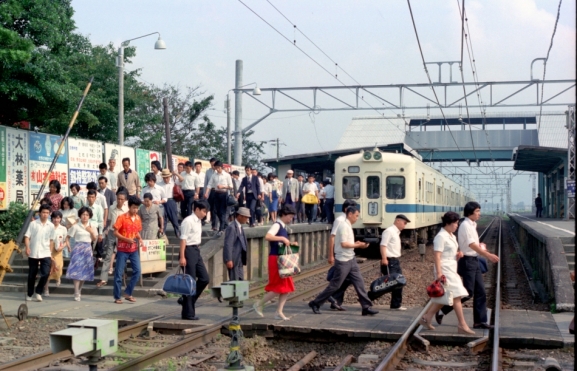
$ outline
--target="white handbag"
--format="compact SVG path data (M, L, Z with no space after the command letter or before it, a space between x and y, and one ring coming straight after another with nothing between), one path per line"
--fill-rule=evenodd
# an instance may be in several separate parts
M449 290L446 285L443 285L444 290L444 294L443 295L439 297L435 297L431 298L431 302L436 304L440 304L444 305L453 306L453 296L452 291Z

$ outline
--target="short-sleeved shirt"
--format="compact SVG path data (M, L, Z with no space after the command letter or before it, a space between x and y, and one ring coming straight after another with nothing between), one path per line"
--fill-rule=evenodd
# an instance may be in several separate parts
M182 188L182 190L195 190L196 188L200 188L204 185L201 181L201 179L196 172L193 171L192 170L190 174L185 171L180 174L180 176L184 178L180 183Z
M186 246L195 245L201 245L202 229L202 224L200 219L193 213L187 217L182 221L180 239L186 241Z
M200 182L200 187L203 188L205 184L205 173L201 171L200 173L196 173L196 170L195 172L199 178Z
M104 209L108 209L108 206L107 201L105 196L103 195L98 191L97 191L95 203L102 207L103 211Z
M479 246L479 238L477 230L477 224L469 218L465 217L463 221L459 227L458 234L458 242L460 251L466 256L471 256L473 257L478 256L477 252L470 248L469 244L475 243Z
M354 248L346 248L342 247L342 242L354 243L354 232L351 225L349 221L345 219L345 221L340 223L335 238L335 245L334 249L335 255L335 259L339 260L344 262L349 261L355 257Z
M339 216L338 216L333 223L332 229L331 231L331 235L336 236L337 231L341 223L342 223L346 220L346 216L347 215L343 214Z
M29 245L31 252L28 258L41 259L51 256L50 245L50 239L54 230L54 225L48 219L44 224L38 219L31 222L30 223L24 237L28 237L30 241Z
M60 250L61 250L63 246L66 239L68 232L67 228L62 225L59 225L58 227L53 230L52 234L51 239L54 243L54 245L55 249Z
M380 245L382 246L386 246L387 258L399 258L401 255L401 248L400 231L394 224L388 228L382 233L382 237Z
M173 190L175 183L170 178L169 183L165 183L163 178L162 180L156 183L156 186L162 188L166 199L172 199L173 197Z
M218 172L214 172L208 184L208 189L213 189L217 191L225 191L222 189L218 189L217 185L230 187L231 190L233 187L232 180L231 176L227 173L223 171L219 174Z
M119 216L128 212L129 208L127 204L127 202L124 202L121 208L118 208L117 202L114 202L111 206L110 211L109 209L108 219L109 223L107 223L108 227L107 226L107 230L111 231Z
M151 187L147 186L143 188L141 194L141 198L144 199L144 194L149 193L153 196L153 201L159 201L166 200L167 198L163 187L155 183L154 187Z
M118 216L118 217L114 225L114 230L118 231L119 234L125 238L132 239L136 238L142 229L142 225L141 218L137 214L131 217L130 213L126 213ZM137 247L137 243L129 243L118 240L117 251L129 253L136 251Z
M278 219L277 218L277 222L273 224L267 232L267 234L272 234L270 235L276 236L279 231L281 226L286 229L286 225L285 224L282 220Z
M316 184L314 183L305 183L302 188L303 192L303 194L312 194L314 195L317 190L318 192L318 188Z
M74 225L68 230L68 236L69 236L75 239L76 243L83 242L87 243L91 243L92 241L90 232L88 232L82 222L79 222ZM95 222L89 221L88 223L93 229L96 236L97 226Z
M333 199L335 195L335 187L330 184L328 184L328 185L324 187L325 195L326 195L326 199Z
M108 180L107 184L107 188L111 189L112 191L116 191L117 187L117 174L109 170L108 169L106 176Z
M94 222L98 227L100 232L102 232L104 224L104 219L103 221L104 213L103 208L95 202L92 206L91 206L87 204L86 206L90 208L92 210L93 214L92 218L90 220Z

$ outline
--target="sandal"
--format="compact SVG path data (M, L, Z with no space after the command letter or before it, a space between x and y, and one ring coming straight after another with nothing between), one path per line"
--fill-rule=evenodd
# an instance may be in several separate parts
M111 275L113 274L113 269L109 269L108 274Z
M136 302L136 299L132 296L124 296L125 299L130 302Z
M122 299L117 299L113 302L116 304L123 304L123 303Z
M107 282L105 281L101 281L95 285L99 288L107 284Z
M425 328L429 330L434 330L435 328L423 317L419 320L419 324L423 326Z

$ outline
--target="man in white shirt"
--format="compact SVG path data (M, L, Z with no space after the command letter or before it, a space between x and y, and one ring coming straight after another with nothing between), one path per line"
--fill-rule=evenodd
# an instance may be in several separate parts
M343 311L347 310L342 307L344 299L344 295L347 289L351 285L351 280L349 276L347 276L340 287L328 300L331 304L330 309L334 310ZM333 266L335 261L334 247L336 234L341 223L346 222L346 214L342 213L334 222L329 239L328 250L328 263ZM346 199L343 204L341 209L345 210L351 206L357 208L357 203L353 200ZM332 267L327 274L327 280L331 282L334 272L334 267Z
M111 190L116 194L117 188L117 175L115 171L114 170L116 164L116 160L112 158L110 158L108 164L108 169L106 177L107 177L108 181L108 185L109 185Z
M192 204L194 200L198 200L201 186L200 178L198 176L193 170L193 165L191 161L185 161L185 171L179 174L176 172L173 174L176 175L180 183L183 193L184 197L184 201L181 202L181 218L183 219L192 214Z
M108 203L106 197L99 192L98 191L98 187L96 183L97 182L90 182L86 185L87 191L92 190L96 191L96 196L95 203L101 207L102 209L102 216L104 221L108 220L107 219L108 213Z
M479 265L478 256L481 256L494 263L499 262L499 257L482 248L479 239L476 222L481 218L481 207L479 203L472 201L466 204L464 208L464 215L465 217L458 230L458 242L460 251L463 255L458 261L457 273L462 277L463 284L469 295L461 298L461 303L473 298L474 329L493 329L493 326L488 323L485 287L482 274ZM436 315L436 320L440 325L444 315L448 314L453 308L445 305Z
M116 201L111 206L109 210L107 225L104 231L104 244L106 247L106 253L101 270L100 281L97 285L97 287L101 287L107 283L109 276L113 271L114 258L116 253L117 239L114 235L113 227L119 215L126 213L129 209L127 204L128 194L126 191L120 191L116 196Z
M346 220L339 225L335 240L335 268L333 277L326 289L318 295L315 299L308 303L315 314L321 314L320 307L326 300L341 287L345 279L349 276L354 287L362 307L362 316L378 314L378 311L372 309L372 303L368 297L364 285L363 279L355 257L354 248L367 248L369 244L359 241L354 242L354 233L352 226L357 220L359 216L359 212L356 207L350 207L345 210Z
M195 172L199 178L201 186L199 194L199 198L202 198L204 194L203 189L204 191L205 177L206 179L205 174L202 170L202 162L198 161L194 163L194 166Z
M241 206L236 213L234 222L230 223L225 232L223 252L223 260L227 267L229 280L244 280L244 271L243 266L246 265L246 253L248 245L246 237L242 226L247 223L250 217L250 209Z
M214 189L214 200L216 213L213 217L220 219L220 228L215 237L219 237L223 235L224 231L228 225L227 218L227 213L228 207L227 200L229 193L233 188L231 175L223 171L223 165L221 161L215 161L214 166L216 171L212 176L207 186L205 193L205 198L208 198L209 193Z
M410 221L405 215L400 214L395 217L394 224L383 231L380 245L381 259L381 273L384 275L389 275L395 273L402 274L399 258L401 257L401 242L400 235L402 231ZM407 308L402 306L402 287L391 291L391 299L390 308L396 310L407 310Z
M282 190L281 195L279 202L284 203L291 205L296 205L299 199L300 192L299 191L298 181L293 178L294 172L293 170L287 170L286 178L283 182Z
M164 231L166 231L167 224L169 219L173 227L176 235L178 238L180 235L180 227L178 222L177 205L173 198L173 193L174 183L172 179L171 173L169 169L163 169L161 173L162 181L156 184L163 189L166 199L166 203L164 203Z
M328 224L333 224L334 220L334 206L335 188L327 178L324 183L325 199L324 208L325 216L327 220Z
M46 205L41 205L39 209L39 219L31 221L25 234L24 241L28 258L29 269L28 273L27 294L26 300L29 301L33 300L41 302L43 297L41 295L49 277L51 264L51 259L50 240L55 229L54 226L48 219L50 215L50 206ZM34 284L38 273L40 273L40 279L35 289Z
M209 276L200 253L199 246L201 242L202 232L202 225L201 221L206 215L209 207L204 199L193 203L193 213L182 221L180 240L180 250L179 265L185 269L185 273L196 279L196 294L192 296L182 296L182 307L181 318L185 320L196 320L200 319L195 315L195 303L209 283Z

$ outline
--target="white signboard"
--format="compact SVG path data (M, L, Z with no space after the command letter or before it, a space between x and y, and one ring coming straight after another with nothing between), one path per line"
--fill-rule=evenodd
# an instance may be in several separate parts
M119 172L123 171L122 164L122 158L130 158L130 168L135 171L136 169L136 162L135 149L131 147L124 146L113 144L105 143L104 147L105 153L105 162L108 163L108 160L112 158L116 160L116 166L114 172L118 174Z
M29 178L28 169L29 164L28 145L29 138L27 131L10 128L6 128L6 193L11 201L28 205L29 204L28 189Z
M77 183L81 187L80 195L84 197L86 196L86 184L90 182L97 182L100 175L99 168L100 163L102 163L102 143L83 139L76 139L68 138L68 145L69 167L69 184Z
M60 136L41 133L29 133L29 188L30 200L34 199L38 193L45 179L48 175L48 172L62 140ZM67 158L68 150L65 144L62 151L58 158L50 176L49 181L58 180L61 186L60 194L65 197L69 194L68 167L68 162ZM48 182L42 193L48 193Z
M166 239L159 239L157 240L144 240L140 247L141 274L158 272L162 272L166 271Z

